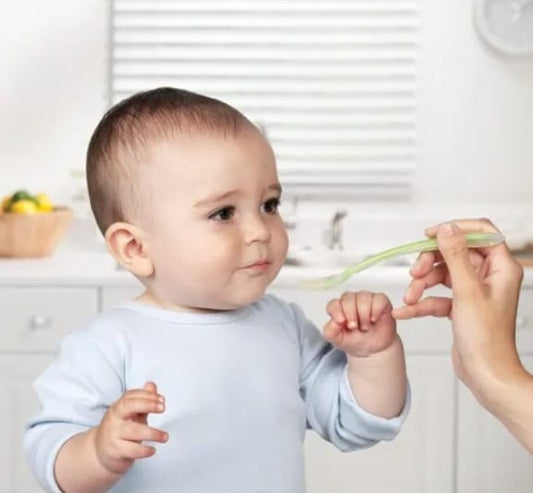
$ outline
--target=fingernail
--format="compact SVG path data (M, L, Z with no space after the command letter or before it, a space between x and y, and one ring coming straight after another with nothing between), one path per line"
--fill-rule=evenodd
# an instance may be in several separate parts
M357 323L354 321L350 321L348 324L348 328L352 329L356 329L357 327Z
M165 399L163 396L158 396L158 397L159 402L163 402L162 403L166 400Z
M339 324L343 324L347 321L343 318L338 318L334 320L337 322L335 323Z
M445 223L439 227L439 233L443 236L448 236L452 235L458 231L458 227L454 223L448 222L449 223Z

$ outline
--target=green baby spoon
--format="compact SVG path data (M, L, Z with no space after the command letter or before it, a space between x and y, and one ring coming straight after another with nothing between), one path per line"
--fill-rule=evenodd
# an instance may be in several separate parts
M360 262L347 268L341 272L336 274L320 278L300 281L298 285L305 289L312 289L316 290L332 288L344 282L354 275L378 263L391 258L407 254L434 251L438 250L436 237L412 242L391 248L371 256ZM505 241L505 237L498 233L466 233L465 235L468 248L492 247Z

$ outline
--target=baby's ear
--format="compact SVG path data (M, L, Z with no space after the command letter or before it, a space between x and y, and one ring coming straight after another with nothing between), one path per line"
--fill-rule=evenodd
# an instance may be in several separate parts
M110 225L105 233L105 238L108 249L113 256L119 263L133 274L139 277L150 277L154 271L154 266L146 251L146 235L142 229L128 223L122 222L117 222Z

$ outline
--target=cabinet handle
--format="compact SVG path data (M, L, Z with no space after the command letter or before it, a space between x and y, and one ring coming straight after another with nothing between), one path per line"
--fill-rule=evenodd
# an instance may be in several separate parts
M39 330L48 329L52 327L53 321L52 317L39 315L35 315L30 318L29 325L31 330Z

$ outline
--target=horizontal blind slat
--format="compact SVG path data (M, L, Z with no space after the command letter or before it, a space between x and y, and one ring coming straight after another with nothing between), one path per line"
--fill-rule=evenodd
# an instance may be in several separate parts
M113 42L115 46L134 46L138 44L143 45L174 46L178 44L191 44L198 43L210 45L221 42L228 45L265 44L275 46L283 45L306 46L312 49L317 45L338 46L348 45L354 47L358 44L367 45L382 45L401 46L402 43L415 48L417 39L416 33L410 30L358 30L327 32L323 33L313 32L276 31L274 36L271 30L247 30L213 29L199 31L193 27L178 30L166 29L113 29Z
M261 28L272 29L273 16L262 16L237 17L227 16L227 18L221 16L211 17L188 15L153 17L138 16L134 15L128 16L127 15L114 18L114 26L119 29L124 28L134 29L145 28L170 28L177 29L194 25L198 29L223 28L227 29L236 28L252 29ZM388 17L380 16L351 19L344 16L332 16L317 18L311 17L305 20L298 16L291 18L281 16L275 19L275 29L293 29L307 31L317 29L327 33L337 29L356 29L363 26L365 29L380 28L396 29L403 28L418 28L418 22L409 17L402 17L392 16Z
M236 13L247 12L262 12L266 10L273 10L281 12L297 12L301 13L338 11L344 13L350 12L373 11L381 12L404 11L414 14L417 8L417 3L413 0L360 0L356 2L352 0L344 1L330 1L326 3L322 1L305 0L300 2L293 0L289 2L269 0L268 4L261 2L239 1L183 1L132 1L116 0L114 4L116 13L135 12L175 12L194 11L209 12L228 11Z
M340 48L331 46L315 48L286 46L282 48L250 44L245 47L239 45L231 47L226 45L214 47L184 44L178 46L168 47L155 46L139 48L126 48L120 47L114 50L113 57L117 62L144 63L151 63L164 61L170 63L188 61L209 61L214 60L221 61L232 60L274 62L282 62L289 61L296 64L312 62L317 63L337 63L342 61L348 63L371 60L390 61L407 61L414 62L414 54L411 49L370 47L355 49L351 47Z
M411 174L416 164L416 55L419 33L418 2L413 0L334 0L330 2L303 0L261 2L257 0L197 1L147 0L112 0L111 100L115 102L135 92L165 85L181 87L221 99L241 110L255 123L264 129L275 150L282 183L298 191L323 193L333 189L348 189L360 196L409 197Z

